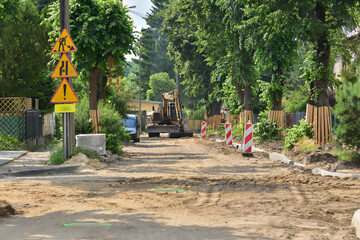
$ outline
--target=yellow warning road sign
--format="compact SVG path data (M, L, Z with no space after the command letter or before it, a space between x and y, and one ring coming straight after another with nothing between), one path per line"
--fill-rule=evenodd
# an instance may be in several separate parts
M51 100L51 103L75 103L79 102L77 95L75 93L72 88L69 84L67 80L64 78L57 89Z
M62 55L59 62L57 64L51 76L51 78L58 78L73 77L77 77L78 75L74 67L69 59L66 54L62 54Z
M54 54L61 53L76 52L77 50L77 49L74 43L66 29L64 29L60 35L53 48L51 52L52 53Z

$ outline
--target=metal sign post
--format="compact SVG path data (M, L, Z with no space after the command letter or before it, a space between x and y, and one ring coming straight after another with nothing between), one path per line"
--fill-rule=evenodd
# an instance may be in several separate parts
M68 103L75 103L79 101L76 95L72 89L72 82L71 77L75 77L78 75L71 62L71 52L76 52L77 49L70 36L70 25L69 0L60 0L60 25L61 33L51 52L54 54L62 54L60 59L51 76L53 78L63 78L63 79L51 100L51 103L63 103L62 106L55 107L55 112L59 112L63 113L63 158L68 159L72 153L72 147L74 144L75 135L74 126L74 116L75 106Z

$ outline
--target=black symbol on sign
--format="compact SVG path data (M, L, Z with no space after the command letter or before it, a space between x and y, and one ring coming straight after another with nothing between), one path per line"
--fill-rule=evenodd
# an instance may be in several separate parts
M64 95L64 100L66 100L66 91L67 85L65 84L63 85Z
M67 36L64 37L59 39L59 45L58 49L59 53L61 50L60 50L62 47L62 51L65 51L65 48L64 48L66 45L66 38Z
M67 74L68 76L68 61L62 61L62 64L60 68L59 67L60 72L59 75L62 76L64 72L66 76Z

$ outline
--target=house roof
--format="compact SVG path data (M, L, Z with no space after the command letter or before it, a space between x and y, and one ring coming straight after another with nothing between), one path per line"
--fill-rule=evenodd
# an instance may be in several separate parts
M148 103L161 104L161 102L159 101L149 101L141 100L141 102ZM137 99L132 99L129 101L138 102L140 101Z

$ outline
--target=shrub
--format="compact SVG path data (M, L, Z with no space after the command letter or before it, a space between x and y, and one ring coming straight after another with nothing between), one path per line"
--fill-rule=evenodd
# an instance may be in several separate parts
M300 125L298 126L294 125L293 128L289 129L286 133L285 140L285 147L284 145L283 149L291 149L294 147L294 143L296 143L302 138L305 136L309 138L313 138L313 131L312 124L307 123L305 119L301 119L303 120L300 120Z
M63 154L63 147L60 147L55 150L56 151L51 152L49 159L50 160L46 163L49 164L60 164L64 163L67 159L64 159ZM97 152L93 150L88 149L80 146L73 148L73 152L70 158L75 155L79 153L81 153L85 154L88 158L93 159L98 159L100 158L100 154Z
M93 159L99 159L101 157L99 153L97 151L85 148L86 147L79 146L77 148L76 146L73 150L72 156L77 155L75 154L81 153L85 154L88 158Z
M282 128L278 128L277 125L277 121L273 122L273 123L268 119L267 112L263 112L259 114L258 122L254 125L254 138L258 140L268 141L271 140L277 140L278 138L277 134L282 130Z
M61 164L65 162L65 160L63 156L63 147L60 147L56 149L57 150L51 152L50 154L49 161L48 160L47 164Z
M63 137L63 133L62 118L62 114L55 114L55 138L58 139L62 139Z
M0 151L15 151L24 150L25 148L23 144L17 139L9 135L5 136L0 135Z
M340 143L351 147L355 147L360 146L360 103L360 78L354 83L344 82L337 95L336 96L337 105L335 107L335 112L337 115L338 123L339 123L336 129L336 134Z
M113 153L122 153L122 148L121 143L130 140L130 135L126 131L124 125L120 121L122 118L120 114L115 110L114 104L107 104L101 101L98 106L100 110L101 114L99 125L101 126L101 132L106 134L106 148Z
M89 101L88 97L84 96L83 96L79 98L81 99L80 100L76 107L76 111L74 115L75 129L75 134L87 134L92 133L91 122L89 110Z
M245 123L246 122L242 121L241 122L233 127L232 128L232 135L235 137L243 137L244 133Z

